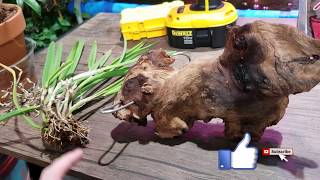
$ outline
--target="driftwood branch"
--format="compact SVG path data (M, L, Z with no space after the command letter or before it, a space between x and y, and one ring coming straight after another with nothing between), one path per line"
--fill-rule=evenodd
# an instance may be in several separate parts
M136 103L113 114L120 119L145 124L146 116L151 114L156 124L156 132L160 137L169 138L180 135L190 129L196 120L202 120L208 122L213 118L222 118L225 124L225 135L231 139L242 138L245 132L250 132L254 140L259 140L266 127L277 124L283 116L289 101L288 95L308 91L318 84L320 80L320 42L306 36L292 27L286 25L274 24L259 21L240 27L234 27L229 31L226 46L223 53L218 59L198 60L194 59L192 63L179 70L175 70L170 65L175 61L162 50L154 50L141 57L137 64L127 74L124 85L116 98L122 104L132 101Z

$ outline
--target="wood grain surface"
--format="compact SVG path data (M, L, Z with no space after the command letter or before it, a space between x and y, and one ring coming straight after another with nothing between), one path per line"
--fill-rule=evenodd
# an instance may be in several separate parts
M128 179L132 180L151 179L170 179L174 180L183 179L278 179L319 179L320 149L320 137L319 133L320 127L320 85L309 92L290 97L290 103L285 116L278 125L270 127L266 130L258 147L276 147L293 148L294 155L288 157L288 162L281 162L279 157L259 157L257 168L253 171L246 170L240 171L233 170L225 171L218 170L218 149L233 149L235 145L224 138L223 133L223 124L217 118L207 125L199 121L188 133L176 139L162 140L153 135L154 124L150 121L147 127L139 127L117 120L113 116L100 114L98 111L92 114L87 120L87 124L91 128L90 135L91 142L84 150L85 154L84 159L69 172L81 179ZM29 127L20 119L13 119L5 125L0 127L0 153L7 154L23 159L44 167L60 154L44 150L41 141L39 132ZM118 56L122 49L122 44L120 40L119 23L119 14L99 14L60 39L59 42L64 44L64 58L77 39L84 39L87 45L91 44L95 39L98 43L99 54L101 55L111 47ZM186 52L195 60L199 57L209 57L213 60L221 54L222 49L216 50L209 48L200 48ZM39 78L46 52L46 49L35 56L35 71ZM295 25L296 19L264 19L270 22L284 23ZM91 47L87 46L78 71L86 70L85 60ZM158 42L157 47L168 49L166 38L151 39ZM186 58L178 57L176 66L183 66L186 62ZM257 19L239 19L238 24L249 22ZM100 107L106 100L86 111ZM130 42L130 46L137 42Z

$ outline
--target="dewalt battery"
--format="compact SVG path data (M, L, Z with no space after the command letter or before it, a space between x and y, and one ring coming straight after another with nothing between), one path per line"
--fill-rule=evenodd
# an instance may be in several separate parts
M197 4L186 5L174 8L170 12L166 19L167 33L169 45L173 47L187 49L199 47L206 47L219 48L224 46L225 44L227 32L228 27L234 25L238 17L237 12L234 6L230 3L219 0L199 0Z

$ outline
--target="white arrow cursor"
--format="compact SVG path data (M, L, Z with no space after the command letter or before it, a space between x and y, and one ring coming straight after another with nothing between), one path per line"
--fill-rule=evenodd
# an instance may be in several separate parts
M279 156L282 162L283 161L287 161L285 162L289 161L287 160L285 155L281 154L279 154Z

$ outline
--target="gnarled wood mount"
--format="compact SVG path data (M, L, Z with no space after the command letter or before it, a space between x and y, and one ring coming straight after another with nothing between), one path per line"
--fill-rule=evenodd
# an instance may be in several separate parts
M146 124L146 116L151 114L156 124L156 132L160 137L169 138L180 135L190 129L196 120L202 120L208 122L213 118L220 118L224 120L225 126L225 135L231 139L242 138L245 132L250 132L254 140L259 140L265 128L278 123L283 116L289 101L287 95L308 91L320 82L320 42L306 36L292 27L286 25L274 24L259 21L240 27L234 27L229 31L224 52L218 59L196 60L179 70L174 69L170 65L174 62L173 58L168 56L163 50L154 50L141 57L136 65L132 67L125 78L125 82L116 100L124 104L131 101L136 103L114 114L119 119L136 122L141 125Z

